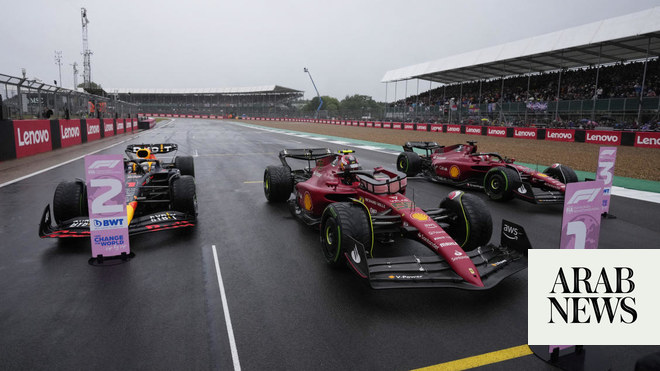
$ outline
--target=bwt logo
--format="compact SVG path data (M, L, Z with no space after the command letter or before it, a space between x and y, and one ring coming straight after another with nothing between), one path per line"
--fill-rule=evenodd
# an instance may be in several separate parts
M596 188L590 189L579 190L574 193L568 202L569 205L578 203L585 200L589 202L593 201L602 191L601 188Z
M118 218L116 219L107 219L100 221L102 220L94 220L95 226L100 227L122 226L123 226L123 220L122 218Z
M120 161L118 160L97 160L88 168L91 169L97 169L106 167L107 168L113 168L117 166Z

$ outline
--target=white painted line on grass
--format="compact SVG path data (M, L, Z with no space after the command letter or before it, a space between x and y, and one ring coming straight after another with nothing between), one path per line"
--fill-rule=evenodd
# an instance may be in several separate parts
M400 152L396 152L375 146L359 144L354 144L349 142L333 140L327 140L327 138L321 137L316 137L312 134L306 135L302 135L281 130L276 132L287 135L299 137L303 137L307 139L318 140L322 140L328 143L351 146L367 150L391 155L398 156ZM659 193L635 190L613 186L612 189L612 195L636 199L656 203L660 203L660 195ZM242 124L237 124L237 125L251 128L259 130L274 131L274 130Z
M612 186L611 194L617 196L630 198L656 203L660 203L660 193L641 191L615 186Z
M215 267L218 279L219 288L222 302L224 315L229 339L233 363L235 371L240 371L241 369L235 340L229 312L226 297L225 291L221 274L219 264L217 253L215 245L212 245Z

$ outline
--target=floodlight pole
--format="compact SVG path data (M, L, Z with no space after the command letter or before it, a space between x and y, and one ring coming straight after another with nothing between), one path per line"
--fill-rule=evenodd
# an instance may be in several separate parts
M61 88L62 84L61 70L62 62L62 52L60 51L55 51L55 55L54 60L55 58L55 64L58 65L59 71L59 85Z
M308 68L304 67L304 72L308 74L317 94L320 103L316 110L315 115L315 119L318 119L318 114L323 104L322 98L321 97L316 87L310 72L309 72Z

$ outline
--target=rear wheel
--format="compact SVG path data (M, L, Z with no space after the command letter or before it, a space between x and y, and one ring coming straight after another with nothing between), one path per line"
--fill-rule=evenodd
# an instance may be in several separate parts
M181 175L186 175L195 176L194 165L194 160L192 156L176 156L174 162L176 168L180 170Z
M349 256L351 267L363 278L368 278L367 251L371 250L373 242L370 220L367 210L361 205L348 202L340 202L328 205L323 213L321 225L321 241L323 254L327 262L333 267L340 267L343 263L344 252Z
M78 180L79 181L67 181L59 183L55 191L53 199L53 206L54 218L57 224L70 219L83 216L88 216L88 207L86 191L86 186L82 181Z
M194 179L192 176L186 175L182 175L172 181L171 190L171 206L174 211L179 211L195 217L197 214L197 208L196 189Z
M514 190L520 187L522 183L520 176L516 170L506 167L495 167L488 171L484 179L484 188L486 193L492 200L499 201L506 201L512 199L514 195Z
M265 195L268 201L272 203L276 202L280 202L288 200L293 189L293 180L290 169L284 166L267 166L267 167L264 173L263 186Z
M486 245L490 240L492 233L492 218L485 204L479 197L459 191L453 191L441 202L440 207L448 210L451 216L449 226L446 231L461 247L465 251L470 251L480 246Z
M409 176L414 176L418 174L421 170L421 166L422 162L420 157L417 153L413 152L401 152L397 159L397 170L402 172Z
M573 169L565 165L558 164L554 164L543 171L543 173L551 177L560 181L565 184L576 182L578 182L578 177Z

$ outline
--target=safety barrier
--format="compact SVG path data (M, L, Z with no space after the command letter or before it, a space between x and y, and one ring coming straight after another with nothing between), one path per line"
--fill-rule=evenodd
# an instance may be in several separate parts
M131 133L138 129L138 121L134 119L85 119L68 120L63 119L59 120L0 120L0 161L15 159L50 151L60 148L65 148L120 134Z
M400 130L438 132L499 137L570 142L580 142L609 145L617 145L656 148L660 149L660 132L636 131L602 130L568 129L560 128L512 127L445 124L417 123L387 122L356 120L302 119L296 118L250 117L237 117L237 119L246 120L314 123ZM157 117L207 118L207 116L193 115L147 114L139 115ZM208 116L208 118L225 118L222 116Z

